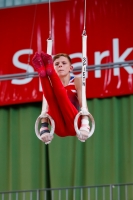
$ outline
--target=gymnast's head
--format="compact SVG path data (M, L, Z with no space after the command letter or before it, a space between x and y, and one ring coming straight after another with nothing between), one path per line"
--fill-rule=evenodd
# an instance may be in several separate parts
M71 59L69 55L65 53L58 53L60 54L56 54L53 58L53 62L55 70L58 75L58 76L62 77L60 76L65 76L70 73L73 69L73 66L71 64Z

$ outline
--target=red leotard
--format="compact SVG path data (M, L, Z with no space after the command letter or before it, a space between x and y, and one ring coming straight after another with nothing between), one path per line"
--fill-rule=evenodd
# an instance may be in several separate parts
M77 93L74 82L74 77L71 77L69 82L67 86L65 86L66 91L69 99L71 102L79 112L80 108L78 100Z
M69 136L75 136L76 134L74 127L74 121L75 117L78 112L79 105L78 103L77 94L74 83L74 79L70 80L68 86L64 87L59 78L53 67L53 69L51 74L48 79L48 77L40 77L41 82L43 91L43 93L48 103L49 107L48 114L54 119L55 123L55 132L58 136L62 137ZM79 125L81 123L79 119ZM50 81L49 79L50 77Z

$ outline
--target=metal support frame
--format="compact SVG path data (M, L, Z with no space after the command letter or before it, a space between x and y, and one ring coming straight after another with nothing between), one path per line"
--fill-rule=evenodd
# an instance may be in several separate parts
M54 200L55 198L59 200L64 199L62 200L67 200L73 197L73 200L76 200L78 196L79 198L80 196L80 200L84 200L85 196L87 200L98 200L96 199L105 200L111 200L115 199L120 200L121 198L125 200L127 200L132 199L133 191L133 183L128 183L124 184L116 184L104 185L86 186L82 186L62 188L50 188L31 190L26 190L10 191L0 192L0 199L4 200L5 199L12 199L16 200L20 199L25 200L30 200L28 199L35 200L33 199L39 200L43 198L44 200L48 200L51 195L51 197L50 199Z
M128 67L132 65L133 65L133 60L128 60L130 61L120 62L108 63L97 65L89 65L86 67L86 71L91 71L100 70L111 69L115 68ZM0 75L0 81L5 81L15 79L29 78L34 77L38 77L38 73L36 72L29 73L28 72L24 73L10 74ZM81 72L81 67L74 69L73 72Z
M22 0L17 1L13 0L1 0L0 3L0 9L5 8L16 7L16 6L31 5L38 4L47 3L50 1L48 0L26 0L28 1L24 0L26 1ZM51 0L51 2L54 2L63 1L65 0Z

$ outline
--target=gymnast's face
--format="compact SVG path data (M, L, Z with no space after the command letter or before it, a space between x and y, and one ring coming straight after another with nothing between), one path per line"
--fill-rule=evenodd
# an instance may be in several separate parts
M54 66L55 70L59 77L64 77L68 75L71 70L72 72L73 68L74 67L72 67L70 62L67 57L61 56L54 61Z

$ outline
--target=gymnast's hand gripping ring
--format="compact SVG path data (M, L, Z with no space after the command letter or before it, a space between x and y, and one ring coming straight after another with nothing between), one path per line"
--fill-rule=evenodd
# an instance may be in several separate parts
M88 134L88 138L92 136L94 132L95 128L95 122L93 116L87 111L83 111L81 110L76 116L74 120L74 124L75 130L78 135L80 135L80 131L78 127L78 120L81 115L84 116L88 116L91 122L91 125L90 130Z
M51 124L51 128L50 135L53 136L54 134L55 127L55 123L51 116L50 115L46 113L42 113L41 116L40 114L36 120L35 125L35 132L37 137L41 140L40 132L39 129L39 125L41 121L42 118L48 118L49 119ZM48 144L51 142L46 143Z

